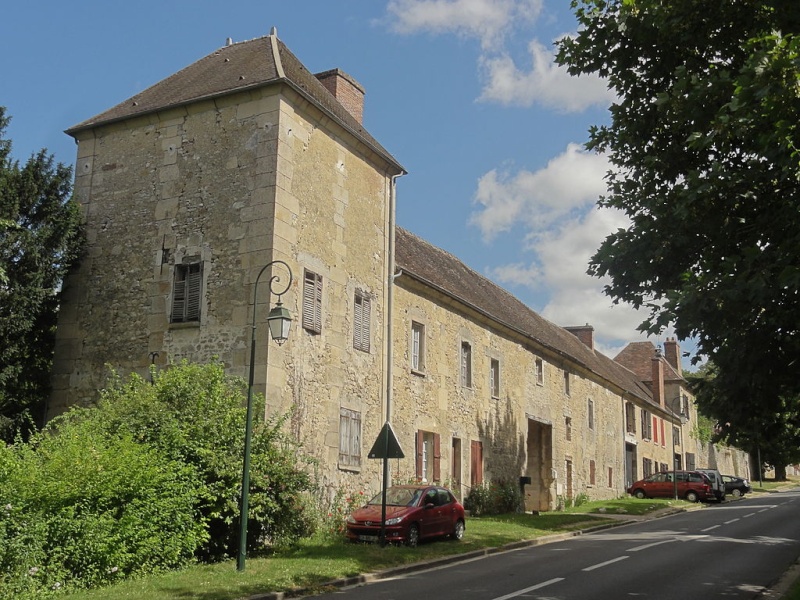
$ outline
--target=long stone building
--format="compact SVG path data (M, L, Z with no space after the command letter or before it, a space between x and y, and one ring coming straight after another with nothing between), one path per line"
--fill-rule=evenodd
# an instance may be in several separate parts
M592 326L562 328L544 319L507 292L456 259L395 224L396 180L406 170L363 126L364 88L341 69L311 74L274 33L263 38L227 45L120 104L67 130L78 144L74 192L83 209L88 239L87 255L66 282L58 329L49 415L95 400L108 375L108 368L146 375L152 363L163 369L178 361L221 361L232 375L248 376L251 323L255 321L258 343L254 359L256 390L266 394L268 414L292 412L288 427L319 462L324 483L332 488L378 489L382 465L366 455L385 422L390 422L406 455L391 464L393 478L444 481L462 495L484 481L510 481L524 484L526 509L546 511L581 493L594 498L619 497L628 482L661 468L719 465L738 474L748 467L738 456L717 456L690 435L698 415L681 371L679 344L667 339L663 354L648 342L630 345L615 361L594 350ZM294 328L283 346L267 341L266 315L278 299L294 317ZM255 305L253 299L259 273L276 260L264 277Z

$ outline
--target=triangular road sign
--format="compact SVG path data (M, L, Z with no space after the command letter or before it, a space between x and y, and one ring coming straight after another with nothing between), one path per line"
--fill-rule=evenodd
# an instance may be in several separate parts
M394 458L404 458L405 456L402 450L395 434L389 422L386 422L378 436L373 446L368 455L369 459Z

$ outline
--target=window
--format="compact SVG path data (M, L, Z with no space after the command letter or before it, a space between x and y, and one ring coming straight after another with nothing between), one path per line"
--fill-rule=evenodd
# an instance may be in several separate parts
M596 485L596 464L594 460L590 460L589 465L589 485Z
M491 359L490 364L490 384L491 394L492 398L499 398L500 394L500 368L499 361L495 359Z
M681 446L681 433L679 428L674 426L673 425L672 432L673 442L673 446Z
M590 430L594 430L594 407L593 400L589 399L587 403L588 426Z
M462 471L461 462L462 464L461 447L461 439L453 437L452 440L452 452L451 456L452 460L451 469L451 479L453 486L457 492L460 491Z
M322 276L307 270L306 269L304 278L303 297L303 307L302 324L303 328L312 333L321 333L322 327Z
M608 487L610 488L614 487L613 484L613 469L612 467L608 467Z
M642 439L648 440L652 438L652 427L650 419L650 415L648 411L644 409L641 409L641 419Z
M201 311L202 271L202 262L190 264L179 264L175 266L171 320L172 323L193 322L200 321Z
M341 467L361 467L361 416L360 412L351 410L344 408L340 408L339 449L339 463Z
M634 434L636 433L635 412L635 404L626 401L625 408L626 430L627 433Z
M461 347L461 386L471 388L472 386L472 364L471 354L472 356L471 345L467 342L462 342Z
M643 477L647 477L653 474L653 461L648 458L643 458Z
M564 393L569 396L570 394L570 379L569 372L565 369L563 373L564 379Z
M483 455L482 442L474 440L471 443L470 483L472 487L480 485L483 481Z
M353 347L357 350L365 352L369 352L370 348L370 300L362 291L356 291L354 298L354 326Z
M418 372L423 372L425 367L425 329L424 325L416 322L412 322L411 364L411 370Z
M572 421L571 417L567 416L566 418L565 416L565 437L566 441L571 441L572 437Z
M543 360L540 358L535 358L535 377L537 385L543 385Z
M659 430L658 423L658 419L654 414L652 417L652 428L653 442L657 445L659 441L658 436Z
M665 423L664 419L659 419L660 423L661 443L662 447L666 447L665 425Z
M416 438L416 475L418 480L424 482L439 481L441 477L440 470L441 449L440 448L440 434L418 430Z
M686 470L692 471L696 469L696 458L694 453L690 453L686 452Z

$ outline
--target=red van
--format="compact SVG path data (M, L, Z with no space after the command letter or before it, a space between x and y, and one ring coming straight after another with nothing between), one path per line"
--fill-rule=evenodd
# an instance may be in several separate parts
M715 496L709 478L703 473L696 471L669 471L656 473L634 483L628 487L627 492L638 498L669 498L675 496L675 479L677 479L677 496L692 502L714 500Z

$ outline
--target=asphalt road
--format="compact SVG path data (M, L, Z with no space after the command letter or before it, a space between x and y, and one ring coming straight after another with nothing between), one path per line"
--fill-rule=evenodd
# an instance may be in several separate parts
M614 600L620 598L663 600L688 600L721 597L728 599L764 598L763 593L779 579L800 556L800 490L747 498L654 520L621 526L555 543L497 554L449 566L418 572L338 591L317 597L341 600L465 600L510 600L514 598L546 600Z

